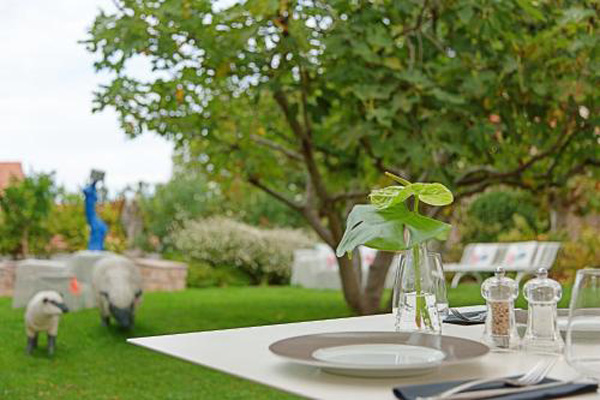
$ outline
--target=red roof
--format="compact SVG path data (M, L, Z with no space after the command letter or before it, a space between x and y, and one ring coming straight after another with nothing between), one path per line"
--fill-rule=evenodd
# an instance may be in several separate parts
M24 175L22 167L20 162L0 162L0 191L10 185L11 179L23 179L25 175Z

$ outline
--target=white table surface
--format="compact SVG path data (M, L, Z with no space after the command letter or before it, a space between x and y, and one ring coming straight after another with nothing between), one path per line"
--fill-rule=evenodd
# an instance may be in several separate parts
M278 340L294 336L316 333L348 331L393 331L393 314L357 317L234 329L128 339L132 343L171 356L298 395L316 399L395 399L391 388L400 385L488 377L498 377L523 373L529 370L540 360L540 356L514 352L492 352L481 358L458 365L447 366L423 376L402 378L352 378L328 374L317 369L291 363L272 354L268 349L269 345ZM483 330L483 325L463 326L444 324L443 334L479 340ZM577 373L561 358L548 376L559 379L573 379ZM578 399L600 399L600 393L574 397Z

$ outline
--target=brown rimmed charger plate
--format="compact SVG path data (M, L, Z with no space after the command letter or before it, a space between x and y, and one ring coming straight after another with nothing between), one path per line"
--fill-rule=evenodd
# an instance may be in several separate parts
M409 376L423 374L445 365L472 360L488 353L489 349L486 345L472 340L451 336L416 333L386 332L336 332L300 336L284 339L271 344L269 348L271 352L290 361L301 364L320 368L327 372L344 375L366 377L388 377ZM426 362L413 361L406 363L398 363L390 362L390 353L397 352L417 353L420 347L423 351ZM377 358L377 353L385 352L385 348L390 349L384 358ZM362 350L365 359L371 361L363 363L358 362ZM351 357L336 356L345 349ZM379 359L387 361L381 363L373 362ZM443 353L442 357L436 357L436 353ZM327 356L323 357L326 352Z

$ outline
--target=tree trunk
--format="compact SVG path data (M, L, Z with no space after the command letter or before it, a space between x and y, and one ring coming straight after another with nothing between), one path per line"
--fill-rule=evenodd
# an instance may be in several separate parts
M364 301L365 313L370 314L378 313L381 309L381 300L385 286L386 278L395 253L382 251L378 251L372 265L370 266L364 295Z
M387 275L395 253L379 251L376 256L372 265L370 266L366 284L363 290L359 276L360 268L356 268L355 258L358 258L358 254L351 260L346 256L338 259L339 271L344 297L348 305L359 315L366 315L379 313L381 310L381 302Z
M353 311L360 315L363 315L367 313L364 306L364 300L361 286L352 260L346 255L338 259L339 271L344 297L347 304L351 307Z

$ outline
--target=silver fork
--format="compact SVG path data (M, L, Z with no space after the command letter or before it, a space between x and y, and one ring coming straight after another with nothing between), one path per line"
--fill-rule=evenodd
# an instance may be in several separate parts
M557 357L553 357L551 360L542 360L537 364L526 374L517 379L509 378L488 378L467 382L440 393L434 396L426 397L418 397L417 400L442 400L472 387L487 383L496 382L508 384L510 386L519 387L523 387L535 385L542 381L547 375L557 361Z
M462 320L468 322L480 322L484 320L485 320L485 318L486 314L483 312L476 316L472 317L468 317L455 308L451 308L450 310L453 315Z

